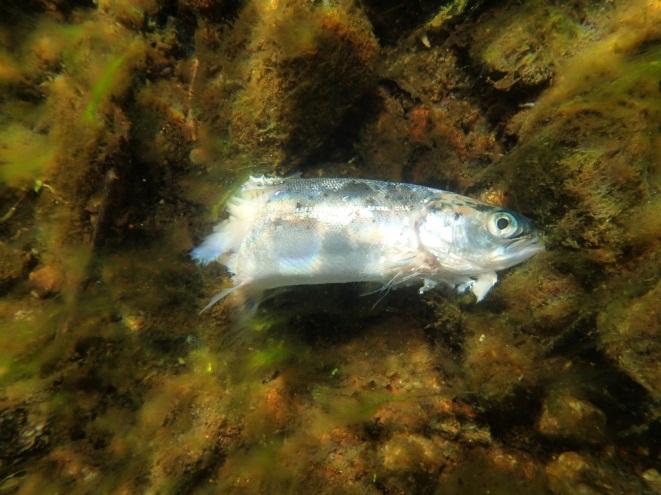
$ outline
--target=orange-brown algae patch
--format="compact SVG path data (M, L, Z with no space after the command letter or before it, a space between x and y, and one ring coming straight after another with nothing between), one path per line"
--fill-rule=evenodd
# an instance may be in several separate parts
M548 332L559 332L565 329L566 325L577 315L585 293L572 273L561 273L554 265L560 260L552 255L543 254L537 256L506 277L497 287L493 294L495 298L502 298L508 308L507 316L522 327L542 329Z
M296 408L292 395L288 389L288 385L285 377L281 375L258 387L250 398L249 405L250 411L245 417L247 435L257 437L264 434L269 434L287 427L293 419Z
M421 106L412 109L408 114L409 126L409 137L411 141L423 143L428 141L428 134L431 128L431 109Z
M57 294L61 290L64 280L64 274L58 265L51 264L39 267L30 273L29 280L36 293L39 297L43 298Z
M524 335L515 335L503 322L489 318L482 318L475 316L467 321L470 331L466 338L464 350L465 354L464 361L468 388L478 393L483 400L490 401L500 401L514 393L519 387L529 385L538 379L540 368L538 359L544 349L536 342Z
M438 471L455 457L458 450L457 446L437 437L432 439L416 434L395 434L379 448L379 456L385 470L395 472L420 472L433 473Z
M100 477L101 473L98 468L93 465L91 461L82 454L76 451L77 444L74 443L68 446L59 446L52 450L48 455L48 459L55 464L59 472L72 481L75 480L82 485L89 485Z
M478 200L494 205L499 206L507 206L508 200L508 193L506 187L503 185L497 185L486 189L480 193L477 197Z

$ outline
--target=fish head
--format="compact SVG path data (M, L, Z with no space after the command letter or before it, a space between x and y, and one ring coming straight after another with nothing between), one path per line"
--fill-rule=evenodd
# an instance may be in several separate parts
M531 220L520 214L511 210L483 203L458 195L452 195L442 200L432 201L427 207L418 226L418 235L421 246L435 257L441 269L455 273L474 274L505 269L518 264L544 249L540 233Z

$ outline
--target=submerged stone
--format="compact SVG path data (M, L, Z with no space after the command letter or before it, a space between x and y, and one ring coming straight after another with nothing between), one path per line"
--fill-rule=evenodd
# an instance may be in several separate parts
M604 441L606 430L606 416L601 410L588 401L570 394L559 391L550 393L545 399L542 406L542 412L537 424L538 431L549 438L567 439L579 443L600 443Z

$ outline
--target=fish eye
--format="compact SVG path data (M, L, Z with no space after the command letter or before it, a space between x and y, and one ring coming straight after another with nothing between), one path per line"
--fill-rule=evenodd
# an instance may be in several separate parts
M509 213L500 211L493 214L489 220L488 229L493 236L504 238L508 238L513 236L518 232L519 228L518 223L515 217Z

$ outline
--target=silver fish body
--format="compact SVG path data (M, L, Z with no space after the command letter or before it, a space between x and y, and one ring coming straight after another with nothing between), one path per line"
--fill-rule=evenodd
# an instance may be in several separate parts
M512 211L489 205L461 195L418 185L358 179L315 179L250 177L228 203L229 217L191 253L193 258L203 264L215 261L223 262L232 275L233 287L218 294L210 304L239 288L255 293L274 288L295 285L360 282L379 282L385 289L422 282L421 293L442 283L461 291L471 290L480 302L497 280L496 272L519 263L543 249L540 237L528 219Z

